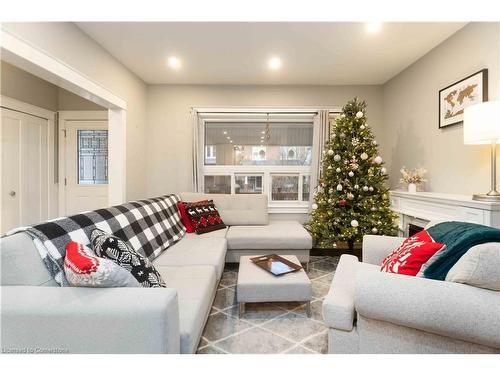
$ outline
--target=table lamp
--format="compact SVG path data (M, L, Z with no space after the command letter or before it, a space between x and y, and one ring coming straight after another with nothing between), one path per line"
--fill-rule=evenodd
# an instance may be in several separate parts
M482 145L487 144L491 145L491 190L485 194L474 194L472 199L480 201L500 202L500 194L496 189L496 145L500 139L500 101L489 101L467 107L464 112L464 144L477 145Z

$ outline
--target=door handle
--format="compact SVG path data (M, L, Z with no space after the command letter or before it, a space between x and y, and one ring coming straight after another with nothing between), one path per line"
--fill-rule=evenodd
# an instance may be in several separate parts
M16 196L16 192L14 191L12 191L8 194L12 197L15 197Z

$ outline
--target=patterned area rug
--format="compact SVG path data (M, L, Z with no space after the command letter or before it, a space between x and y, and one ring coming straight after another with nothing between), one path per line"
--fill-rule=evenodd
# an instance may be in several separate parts
M313 298L311 305L312 314L311 318L306 317L305 304L299 303L272 303L246 304L246 311L243 318L238 318L238 307L236 299L236 285L238 268L238 264L227 264L220 282L210 315L204 330L197 353L202 354L315 354L327 353L327 328L323 322L322 315L322 301L329 290L333 275L338 263L339 257L321 256L312 256L307 273L312 282Z

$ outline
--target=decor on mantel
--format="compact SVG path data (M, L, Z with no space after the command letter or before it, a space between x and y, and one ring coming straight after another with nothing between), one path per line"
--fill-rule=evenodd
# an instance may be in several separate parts
M473 200L500 202L500 194L496 188L496 146L500 138L500 101L492 101L479 104L466 108L464 116L464 144L481 145L491 144L491 162L490 191L486 194L473 194Z
M413 170L409 170L404 166L400 171L403 177L399 180L403 183L406 183L408 186L408 193L417 193L417 185L425 182L424 175L426 174L426 170L423 168L417 168Z
M464 111L468 106L480 103L488 100L488 69L483 69L439 91L439 128L462 123L464 116Z

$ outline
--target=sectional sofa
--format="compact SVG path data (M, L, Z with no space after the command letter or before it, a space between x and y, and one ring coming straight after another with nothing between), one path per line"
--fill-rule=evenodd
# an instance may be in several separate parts
M312 239L299 222L289 221L270 221L267 209L267 197L263 195L206 195L182 192L181 197L185 202L206 199L214 200L228 228L202 235L189 234L161 254L152 262L167 284L168 288L108 288L104 289L88 288L58 287L46 269L30 237L22 232L0 239L1 271L1 338L4 351L22 351L33 352L45 350L74 353L195 353L212 305L225 262L238 262L240 255L261 254L271 252L297 255L301 262L308 262Z

